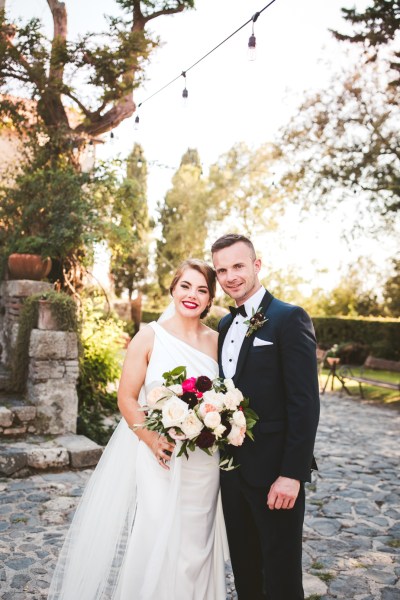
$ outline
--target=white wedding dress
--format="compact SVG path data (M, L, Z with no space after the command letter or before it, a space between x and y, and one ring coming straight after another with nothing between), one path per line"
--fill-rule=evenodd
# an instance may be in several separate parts
M199 449L185 457L176 458L176 449L171 459L169 472L160 467L151 451L136 437L122 418L86 488L76 512L58 561L49 592L48 600L226 600L224 563L227 557L227 545L219 493L219 454L211 456ZM145 393L162 383L162 374L180 365L186 365L188 377L203 375L213 378L217 376L219 366L211 357L168 333L159 323L153 322L151 326L155 333L154 346L147 370L144 388L138 401L145 404Z

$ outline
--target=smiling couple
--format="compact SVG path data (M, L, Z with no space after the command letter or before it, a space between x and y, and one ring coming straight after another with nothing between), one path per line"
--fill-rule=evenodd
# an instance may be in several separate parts
M203 261L189 259L179 267L171 283L173 309L160 320L142 328L131 342L127 351L118 393L118 404L123 417L90 481L76 513L54 574L49 599L70 600L225 600L225 525L238 600L300 600L304 598L301 561L304 512L304 486L315 466L313 450L319 415L319 400L314 330L310 318L302 308L277 300L259 283L260 262L249 238L228 233L212 245L213 268ZM144 419L145 394L159 384L163 373L184 364L189 376L221 377L233 380L260 418L253 431L255 441L248 440L231 450L237 469L219 472L219 453L210 456L197 448L187 458L177 458L175 445L154 431L137 427ZM236 302L219 324L219 335L201 322L210 309L215 294L216 278L224 291ZM223 514L220 507L221 490Z

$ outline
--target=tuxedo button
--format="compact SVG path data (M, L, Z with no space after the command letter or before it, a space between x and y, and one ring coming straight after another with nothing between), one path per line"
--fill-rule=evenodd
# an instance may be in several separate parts
M232 359L229 359L229 362L232 362Z
M231 340L231 343L234 343L234 340Z

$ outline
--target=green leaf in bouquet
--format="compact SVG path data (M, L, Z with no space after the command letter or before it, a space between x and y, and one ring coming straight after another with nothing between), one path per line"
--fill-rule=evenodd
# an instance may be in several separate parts
M172 370L163 374L163 377L167 386L170 385L179 384L187 378L186 373L186 366L178 366Z
M247 409L249 405L249 399L247 398L243 398L243 399L240 404L240 405L243 409Z
M218 377L213 380L213 387L216 392L226 392L227 390L223 378Z
M186 439L182 444L177 456L178 457L182 456L184 454L188 460L189 456L187 450L188 442Z
M255 423L256 422L259 420L259 417L255 411L249 407L246 407L244 411L243 411L247 421L248 417L249 418L253 419Z
M233 465L233 456L229 458L221 459L219 465L220 469L224 471L230 471L235 469L239 467L241 465Z

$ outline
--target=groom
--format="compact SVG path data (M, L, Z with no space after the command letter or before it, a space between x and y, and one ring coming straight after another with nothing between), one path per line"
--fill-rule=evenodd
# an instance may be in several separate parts
M221 474L222 499L235 584L239 600L304 600L302 581L302 531L305 505L304 482L310 481L311 469L316 467L313 457L313 450L319 415L319 399L315 337L311 320L304 310L276 299L261 285L258 278L261 262L256 256L252 242L242 235L228 234L218 239L212 246L212 254L218 280L222 288L237 304L219 323L219 353L220 375L233 380L259 416L259 421L253 430L255 441L247 439L241 447L233 448L233 457L240 468ZM259 307L262 314L250 325L249 320Z

